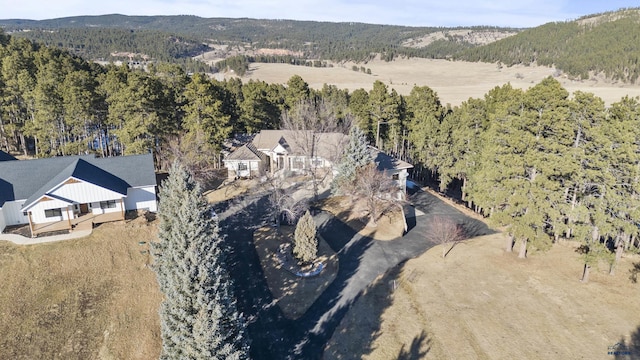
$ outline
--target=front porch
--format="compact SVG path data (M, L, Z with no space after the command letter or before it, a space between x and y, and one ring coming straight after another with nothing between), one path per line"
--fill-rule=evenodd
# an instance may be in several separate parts
M113 212L109 213L99 214L85 213L73 219L44 223L32 224L32 232L33 236L48 232L54 232L68 230L72 231L75 230L87 230L92 229L94 224L98 224L103 223L124 220L124 212Z

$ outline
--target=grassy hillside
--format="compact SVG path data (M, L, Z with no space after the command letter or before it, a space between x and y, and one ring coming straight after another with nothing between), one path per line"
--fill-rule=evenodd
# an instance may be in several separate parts
M497 234L471 240L456 246L443 261L439 247L432 249L420 257L409 261L380 279L368 291L368 296L361 297L336 330L325 352L325 359L446 359L596 359L615 358L608 355L609 347L621 342L627 344L637 359L640 355L640 303L635 301L640 293L640 287L630 280L631 270L640 268L640 257L633 255L623 259L614 276L610 276L604 263L587 284L580 283L581 263L573 242L553 247L548 253L521 260L514 254L504 253L504 234Z
M161 298L154 273L148 268L149 254L140 252L147 249L147 245L140 245L138 241L149 241L155 237L155 225L146 223L143 217L126 223L101 224L89 238L57 243L29 246L17 246L0 241L0 311L2 322L0 329L0 359L149 359L158 358L161 347L160 329L158 309Z
M587 79L594 75L601 74L612 80L635 83L639 81L640 73L640 42L638 37L640 25L640 9L628 9L609 13L587 16L574 21L551 23L527 30L513 36L487 45L466 50L456 56L456 59L472 61L499 62L509 66L517 64L536 64L546 66L553 66L575 78Z

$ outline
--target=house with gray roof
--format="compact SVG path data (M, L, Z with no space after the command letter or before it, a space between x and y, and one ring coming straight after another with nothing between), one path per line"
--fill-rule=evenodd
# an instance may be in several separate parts
M254 136L251 142L238 148L223 160L227 169L230 178L245 177L252 177L265 172L283 170L294 172L303 172L311 168L330 168L340 158L342 146L348 141L348 137L341 133L323 133L301 130L263 130Z
M406 193L407 187L407 179L409 175L408 170L413 168L413 165L404 161L393 157L369 145L369 150L373 161L376 165L378 170L386 174L393 179L403 192Z
M80 218L91 219L92 224L106 219L113 220L122 219L127 210L140 210L157 211L156 181L152 154L104 158L97 158L91 155L59 157L32 160L0 161L0 233L7 226L14 225L29 224L33 235L46 227L42 224L58 224L47 228L56 230L61 228L71 230Z
M341 159L344 147L349 140L347 135L340 133L319 133L311 131L295 130L262 130L253 137L252 141L238 148L223 160L228 170L229 178L234 179L240 177L254 177L268 171L286 170L296 173L307 170L313 166L317 169L333 169L333 165ZM374 147L369 146L371 158L377 165L378 170L383 172L393 179L404 192L406 192L406 181L409 175L408 171L414 166L402 160L397 159Z
M228 176L233 179L238 178L246 178L258 176L268 169L265 168L269 162L265 153L259 152L251 142L238 148L223 160L224 163L228 170Z

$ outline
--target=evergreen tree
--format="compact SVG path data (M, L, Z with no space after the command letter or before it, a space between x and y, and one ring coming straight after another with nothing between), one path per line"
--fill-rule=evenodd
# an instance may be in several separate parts
M353 125L350 130L349 135L349 143L348 143L341 161L336 168L338 172L332 183L332 188L335 193L344 193L348 192L349 185L353 183L358 169L372 162L371 153L369 150L367 143L366 136L357 125Z
M427 86L421 87L414 87L407 98L407 116L409 120L407 125L409 132L408 138L411 146L411 155L414 160L427 167L434 173L438 170L439 166L443 161L438 161L445 152L440 148L442 139L440 125L444 112L437 94Z
M245 333L245 324L237 309L229 277L225 268L225 263L222 238L218 233L218 222L210 216L210 208L203 196L199 185L188 172L175 163L171 170L169 178L164 182L160 192L159 217L159 242L153 244L154 265L161 290L165 296L160 308L161 330L163 342L162 359L248 359L248 345Z
M305 263L310 263L317 257L318 245L316 225L308 209L300 219L297 224L294 235L294 242L293 255L299 260Z

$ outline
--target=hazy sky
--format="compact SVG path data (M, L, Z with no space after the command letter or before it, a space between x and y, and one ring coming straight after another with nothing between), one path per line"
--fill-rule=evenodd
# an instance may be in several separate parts
M0 0L0 19L16 18L37 20L80 15L99 15L116 13L130 15L175 15L184 14L205 17L245 17L254 18L308 20L343 22L364 22L368 23L419 26L454 26L489 25L519 27L534 27L548 22L569 20L585 15L629 7L640 7L640 0L370 0L96 0Z

